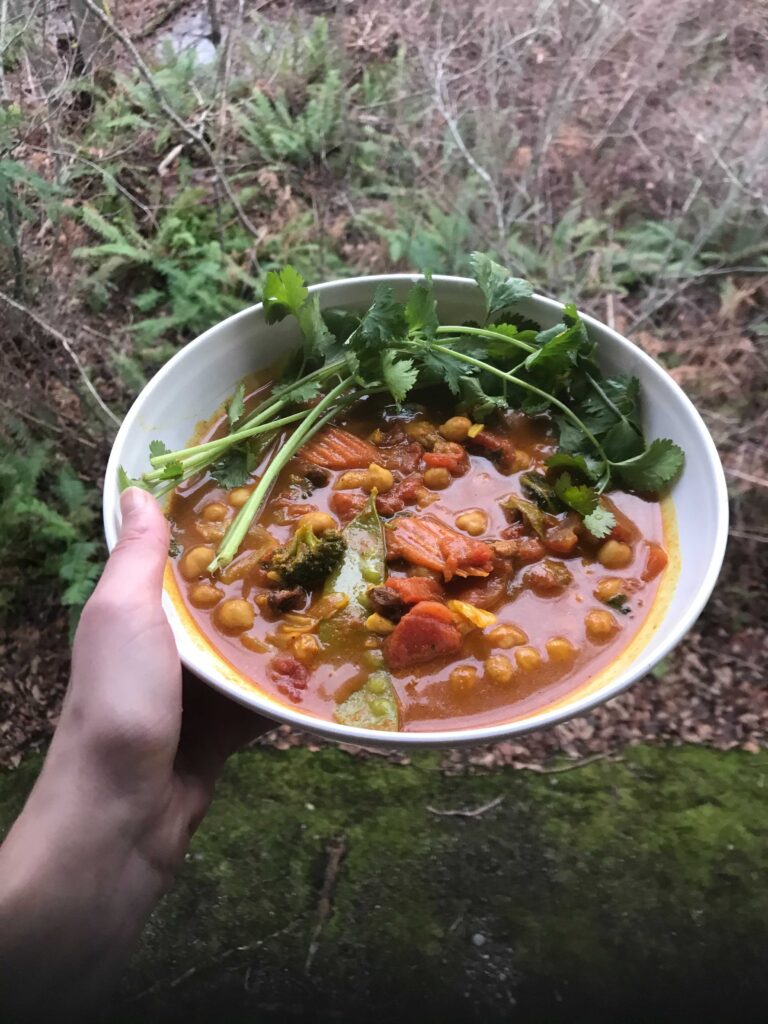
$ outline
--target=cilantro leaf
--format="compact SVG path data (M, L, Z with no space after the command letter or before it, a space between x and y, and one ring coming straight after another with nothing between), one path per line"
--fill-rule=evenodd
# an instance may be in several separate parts
M614 462L626 460L637 456L643 452L645 446L641 432L626 419L621 419L606 433L601 442L608 458Z
M230 428L233 428L238 421L243 416L244 410L244 405L245 383L241 381L227 406L227 416Z
M300 327L305 340L305 348L306 354L311 355L317 354L324 355L328 354L336 344L336 339L326 325L321 314L318 295L314 294L297 314Z
M580 320L548 340L544 345L529 355L525 362L525 367L533 376L538 386L554 392L559 390L565 376L575 367L577 356L582 352L584 345L584 336Z
M295 382L287 382L276 386L273 390L272 397L286 397L299 404L310 401L318 395L320 388L320 381L316 379L314 380Z
M400 405L416 382L418 375L418 371L415 367L412 359L398 359L396 353L389 351L384 354L381 363L383 380L396 402Z
M118 466L118 486L121 493L128 488L134 485L134 481L130 478L122 465Z
M610 534L616 524L615 515L599 503L594 510L584 518L584 524L587 530L597 539L602 539Z
M353 343L356 348L367 348L381 349L394 340L402 338L408 329L404 307L394 299L392 288L386 285L378 285L372 305L365 314L353 336Z
M511 277L505 268L492 260L485 253L473 252L469 259L472 275L482 290L486 303L486 320L494 319L496 315L522 299L529 297L533 291L531 284L523 279Z
M171 461L163 466L160 478L162 480L166 480L175 479L181 477L183 473L183 467L181 461Z
M219 486L227 489L247 485L250 481L250 472L248 466L248 454L244 447L234 446L227 451L221 458L211 465L210 474Z
M643 453L633 459L618 463L613 463L612 468L624 486L639 492L658 492L675 479L683 468L685 458L682 449L669 439L657 439L652 442Z
M265 320L269 325L280 321L291 312L298 317L300 310L307 298L308 292L303 278L291 265L287 265L280 271L269 271L266 277L262 298Z
M567 506L583 517L591 515L598 506L598 495L592 488L584 484L575 484L569 472L565 471L558 476L554 485L555 491L559 499Z
M486 391L478 377L468 376L463 376L459 382L461 398L460 410L470 413L474 422L482 422L496 410L507 408L507 402L503 396L490 394Z
M428 338L434 338L436 331L439 324L436 311L436 304L432 287L431 274L426 274L425 280L416 282L410 290L405 306L405 318L410 332L418 332Z
M547 459L546 466L551 469L567 469L580 475L590 482L595 482L601 474L603 464L597 460L586 456L570 454L565 452L559 452Z
M164 442L160 440L151 440L149 446L150 457L155 457L169 453L170 449L166 446Z
M458 396L461 392L462 381L466 378L466 367L457 361L441 353L426 350L421 357L423 365L428 375L432 377L434 382L445 384L451 393Z

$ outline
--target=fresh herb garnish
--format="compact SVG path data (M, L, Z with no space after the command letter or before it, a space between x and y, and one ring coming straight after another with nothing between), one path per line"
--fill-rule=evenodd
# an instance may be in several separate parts
M211 566L211 572L231 561L284 466L315 433L363 395L386 391L400 405L415 388L438 385L446 387L478 421L497 411L515 407L531 415L548 414L559 431L558 452L548 460L546 477L530 473L526 490L535 502L515 498L516 511L543 530L543 510L575 511L595 538L607 537L616 521L599 496L611 487L619 486L642 492L657 492L673 481L683 467L684 453L670 440L645 441L641 426L638 382L634 377L605 377L596 360L595 347L575 307L565 306L561 322L543 330L515 306L533 293L529 283L513 277L485 254L474 253L469 261L484 299L485 319L483 324L439 324L430 276L415 282L404 303L396 300L390 286L379 286L369 309L359 316L348 311L321 311L317 294L310 296L302 276L291 266L267 274L263 296L264 318L270 324L295 316L303 342L292 356L268 398L246 414L242 385L226 407L230 432L223 437L171 453L161 441L150 444L150 470L133 482L121 470L120 485L139 484L160 497L199 472L209 471L222 486L233 487L247 481L273 441L276 451L254 490L231 523Z

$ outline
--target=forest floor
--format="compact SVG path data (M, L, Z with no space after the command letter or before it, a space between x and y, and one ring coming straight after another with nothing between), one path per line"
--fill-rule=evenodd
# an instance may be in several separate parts
M177 883L152 917L119 992L103 1017L105 1024L241 1022L426 1021L533 1024L696 1022L762 1024L768 987L763 957L768 939L768 756L690 747L676 750L639 747L618 758L576 768L562 760L542 772L474 769L446 778L435 754L417 754L409 767L372 759L354 766L340 750L246 751L229 762L210 813L197 835ZM37 766L33 757L17 772L0 778L0 834L18 808Z

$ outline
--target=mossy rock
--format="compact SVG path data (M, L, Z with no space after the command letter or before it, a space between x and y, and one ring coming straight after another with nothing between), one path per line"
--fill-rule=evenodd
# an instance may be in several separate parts
M623 759L550 774L511 771L456 777L441 775L435 755L418 755L407 768L378 758L358 761L335 749L252 750L232 759L175 888L157 909L106 1021L375 1021L531 1021L765 1021L768 978L764 963L768 940L768 755L725 754L701 748L666 750L638 747ZM27 780L9 775L0 785L0 814L10 815ZM474 817L439 815L436 811L482 807L499 796L502 802ZM331 891L326 866L343 852Z

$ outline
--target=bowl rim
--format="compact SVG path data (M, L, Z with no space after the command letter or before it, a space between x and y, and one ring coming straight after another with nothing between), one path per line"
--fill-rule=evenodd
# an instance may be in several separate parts
M711 434L692 401L656 361L631 340L593 316L579 311L584 323L609 335L612 344L631 354L653 374L665 374L704 448L707 475L714 485L716 501L715 538L704 577L685 607L686 611L669 628L659 648L651 655L643 652L612 681L574 701L543 710L521 720L494 725L415 732L381 732L321 719L268 699L256 685L248 692L233 681L213 676L179 652L182 663L219 692L264 716L337 741L371 747L444 747L487 743L557 725L608 701L627 689L673 650L698 619L715 586L723 563L728 536L729 514L727 486L724 471ZM226 325L232 325L262 310L262 303L256 303L222 320L179 349L143 387L128 410L113 441L105 473L103 496L103 520L106 543L110 553L117 542L119 507L117 475L123 444L130 434L146 399L167 382L177 364L204 346ZM415 273L396 273L339 278L309 286L309 294L320 293L347 285L376 285L421 281L425 275ZM432 280L439 284L478 288L475 280L459 276L434 274ZM565 303L535 292L529 298L557 313L563 310ZM279 707L280 717L275 719L275 709Z

